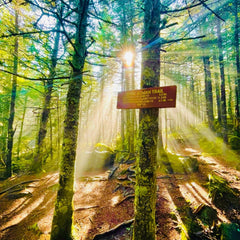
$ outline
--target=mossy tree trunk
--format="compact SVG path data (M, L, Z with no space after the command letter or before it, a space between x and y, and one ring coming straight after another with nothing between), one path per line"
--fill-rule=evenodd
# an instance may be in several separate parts
M239 137L240 135L240 65L239 46L239 15L238 11L239 7L239 2L238 0L234 0L234 15L235 19L234 36L234 43L236 54L236 76L235 83L236 101L235 111L236 113L236 127L238 135Z
M222 123L221 106L221 98L220 94L219 79L219 74L216 70L215 73L215 83L216 95L217 111L218 121L221 125ZM217 69L217 59L216 55L213 55L214 68Z
M219 66L220 70L221 86L221 107L222 121L223 135L223 139L226 144L228 142L228 138L227 119L227 111L226 100L225 81L225 70L224 63L223 50L223 46L221 32L221 21L218 17L217 20L217 35L219 54Z
M48 120L49 120L50 110L53 86L53 78L55 77L56 73L57 58L59 45L60 37L60 25L59 20L56 26L56 34L51 58L51 62L49 78L46 82L45 85L45 95L44 99L43 108L41 115L40 125L38 133L37 142L34 159L32 169L35 172L40 172L42 171L43 159L43 145L45 137L46 137Z
M156 203L156 159L157 149L158 127L158 109L154 108L150 109L140 109L139 128L139 157L137 161L136 183L135 190L135 218L133 236L133 240L154 240L156 233L155 213ZM142 51L142 66L141 87L144 88L159 86L160 70L160 46L158 45ZM145 0L144 5L144 32L142 40L143 44L143 47L155 40L159 37L160 15L160 0Z
M205 91L206 107L207 111L208 125L211 130L214 130L214 125L213 120L214 122L213 105L213 101L212 88L212 84L210 68L210 60L209 56L203 56L203 61L205 77Z
M23 109L23 113L21 121L20 130L18 138L17 149L17 160L20 160L20 150L22 138L23 129L26 112L27 106L27 101L28 97L27 93L26 93L24 101Z
M18 37L17 36L15 37L14 46L13 69L14 74L12 78L12 86L11 97L9 114L8 123L8 135L7 146L6 165L6 170L5 177L7 178L11 177L12 173L12 156L13 142L14 132L13 126L15 114L15 105L17 89L17 83L18 63L19 43ZM15 29L16 33L18 32L19 24L19 16L18 11L16 5L15 14Z
M51 240L73 240L72 232L73 210L72 200L73 198L74 170L77 142L78 128L79 110L80 98L82 83L82 75L86 54L86 40L87 18L89 4L89 0L82 0L78 2L77 10L78 16L76 24L77 28L76 31L74 47L74 53L71 65L73 70L71 79L70 80L66 103L66 114L64 124L64 131L62 153L61 163L60 168L59 185L52 224Z

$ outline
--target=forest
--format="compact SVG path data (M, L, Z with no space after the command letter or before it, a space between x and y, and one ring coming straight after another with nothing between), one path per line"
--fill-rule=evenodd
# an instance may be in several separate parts
M7 240L204 240L240 240L240 54L239 50L240 22L240 0L38 0L0 0L0 240Z

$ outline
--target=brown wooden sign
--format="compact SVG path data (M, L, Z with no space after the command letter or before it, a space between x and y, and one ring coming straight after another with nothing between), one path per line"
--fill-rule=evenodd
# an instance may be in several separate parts
M176 107L176 91L177 87L175 85L173 86L157 87L141 89L142 90L133 90L129 91L121 92L118 93L118 97L117 108L120 109L127 109L148 108L172 108Z

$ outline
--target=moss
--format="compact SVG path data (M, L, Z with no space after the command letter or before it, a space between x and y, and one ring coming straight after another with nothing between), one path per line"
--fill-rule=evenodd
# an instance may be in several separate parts
M240 148L240 137L236 136L233 136L229 137L229 144L233 150L239 150Z
M59 191L58 192L57 200L55 206L54 216L52 224L51 239L52 240L71 240L73 239L72 232L73 212L73 207L72 200L71 196L72 190L68 191L64 191L70 187L66 187L66 189ZM60 239L59 235L60 236L62 237ZM61 186L60 189L61 190Z
M239 240L240 238L240 229L238 224L234 223L222 223L220 227L221 233L221 240Z
M238 197L238 193L230 187L228 182L224 179L214 174L210 174L209 177L209 181L207 185L208 186L209 194L210 198L211 196L212 201L216 206L224 209L230 207L237 201Z
M183 165L184 170L188 173L190 173L197 172L199 168L199 166L197 158L191 157L182 157L184 158L179 158L181 161Z
M201 204L196 210L195 212L196 218L200 220L204 225L209 227L209 228L213 227L218 219L217 212L216 210L211 207L207 205Z
M39 236L42 234L41 230L39 228L38 223L34 223L34 224L28 227L28 230L30 230L34 231L35 234Z
M170 173L170 174L174 173L183 174L197 172L199 168L199 164L197 158L186 156L181 156L174 154L169 153L162 155L159 160L160 172L166 173Z
M148 194L149 191L147 187L145 186L136 186L135 190L135 194L139 196L140 194L140 196L144 196Z

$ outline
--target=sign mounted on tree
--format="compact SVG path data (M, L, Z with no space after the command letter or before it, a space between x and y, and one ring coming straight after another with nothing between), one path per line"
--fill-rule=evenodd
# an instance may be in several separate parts
M118 95L117 108L120 109L127 109L148 108L172 108L176 107L176 90L177 88L174 84L173 86L157 87L141 89L142 90L134 90L122 92L119 92Z

